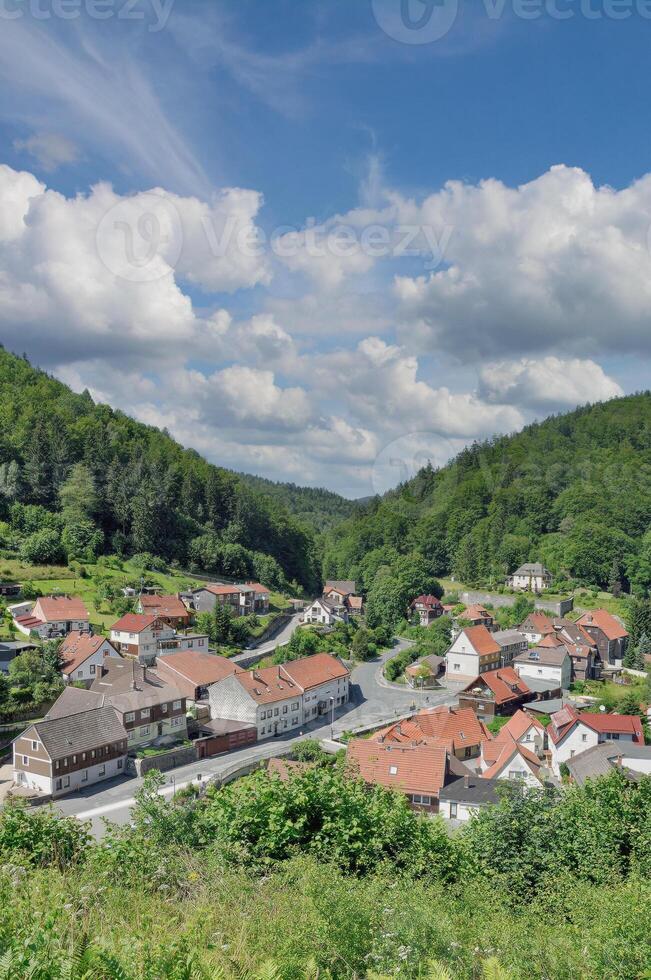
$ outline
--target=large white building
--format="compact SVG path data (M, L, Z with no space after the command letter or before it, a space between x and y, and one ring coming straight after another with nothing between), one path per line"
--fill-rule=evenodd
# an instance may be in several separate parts
M518 568L507 580L507 585L517 590L524 590L539 593L550 587L552 580L551 573L540 563L525 563Z
M321 653L277 666L238 672L210 686L208 692L212 718L244 722L257 727L258 738L270 737L305 725L319 716L333 717L335 711L349 699L349 672L339 659L329 654Z
M603 742L615 742L623 744L623 755L627 744L644 745L644 736L640 717L616 714L579 712L569 704L552 715L547 730L551 755L552 769L556 776L560 776L560 766L570 759Z
M496 669L501 666L502 649L485 625L477 625L462 630L453 642L446 654L446 676L447 680L467 683L487 671Z
M512 666L525 681L529 678L554 682L559 687L565 690L569 688L571 682L572 662L565 646L552 647L538 646L522 653L514 657Z

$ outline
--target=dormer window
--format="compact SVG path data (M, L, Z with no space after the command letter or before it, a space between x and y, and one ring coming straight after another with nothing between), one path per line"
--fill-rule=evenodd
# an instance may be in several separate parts
M392 775L396 775L398 771L397 766L393 765L389 767L389 774Z

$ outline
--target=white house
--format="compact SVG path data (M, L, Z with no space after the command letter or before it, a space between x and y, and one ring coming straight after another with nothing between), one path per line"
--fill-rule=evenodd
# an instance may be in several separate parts
M43 640L64 636L73 631L81 632L90 630L88 611L80 598L61 595L57 596L39 597L32 606L20 604L11 609L15 624L19 631L27 635L33 632L37 633Z
M63 641L59 649L62 666L62 676L65 683L82 682L90 684L101 671L101 667L107 657L119 657L119 654L109 640L99 635L75 631L70 633Z
M554 623L553 619L543 612L537 612L535 611L529 615L517 629L522 633L526 639L528 644L537 644L546 636L554 633Z
M507 580L507 585L518 590L525 590L537 593L541 592L550 587L552 580L551 573L540 563L525 563L518 568Z
M256 726L259 738L270 737L302 726L320 715L332 718L335 710L349 700L349 671L336 657L323 653L277 666L238 672L211 685L208 689L211 717L248 723Z
M312 604L306 607L303 614L303 622L307 623L331 626L339 622L347 622L348 618L347 610L345 606L338 606L331 602L322 598L317 598Z
M154 615L129 613L112 625L110 632L111 641L121 655L137 658L140 663L152 666L157 656L167 653L189 650L196 650L200 652L208 652L209 638L207 634L179 633L163 619Z
M541 761L532 751L508 735L504 738L483 743L481 761L482 775L488 779L504 779L521 782L528 786L534 787L541 784Z
M530 750L538 757L542 757L545 745L545 729L541 722L525 710L520 709L510 717L506 725L502 728L494 741L498 741L502 737L509 736L521 745Z
M450 681L469 682L481 674L499 667L502 653L501 648L485 625L479 625L466 628L460 632L453 642L446 654L446 678Z
M534 679L553 681L559 688L568 689L571 681L572 664L571 659L565 646L561 645L554 647L539 646L528 650L514 657L512 666L521 677L526 681L527 677Z
M439 790L439 814L445 819L466 822L473 816L479 813L485 807L499 802L498 788L500 784L497 779L484 778L476 774L464 776L448 783Z
M633 743L637 745L644 745L644 737L640 717L616 714L579 712L570 705L566 705L551 716L551 720L547 728L551 753L552 769L556 776L560 776L560 768L563 763L602 742ZM625 755L625 744L622 751Z

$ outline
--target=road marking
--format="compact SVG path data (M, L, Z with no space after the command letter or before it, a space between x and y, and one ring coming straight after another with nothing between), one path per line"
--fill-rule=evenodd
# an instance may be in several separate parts
M117 801L87 810L67 815L72 816L80 820L87 819L121 809L130 808L135 805L136 801L135 796L124 800ZM164 786L159 792L160 795L165 796L171 795L196 781L194 778L186 781Z

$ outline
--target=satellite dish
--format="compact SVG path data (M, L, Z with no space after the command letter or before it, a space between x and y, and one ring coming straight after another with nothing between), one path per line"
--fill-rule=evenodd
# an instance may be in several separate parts
M605 705L601 704L599 708L600 712L606 712L606 709Z

